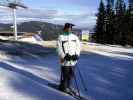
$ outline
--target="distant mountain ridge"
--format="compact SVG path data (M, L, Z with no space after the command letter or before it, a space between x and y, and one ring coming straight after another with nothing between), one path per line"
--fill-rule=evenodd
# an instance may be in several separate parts
M58 25L45 22L35 21L31 21L29 22L25 22L18 24L18 31L25 32L29 32L38 33L36 32L41 30L42 31L42 35L45 41L46 40L53 40L57 39L58 35L62 32L63 27L62 25ZM13 30L11 28L12 24L4 24L0 23L0 31L9 31ZM79 29L73 29L74 32L79 33L82 31Z

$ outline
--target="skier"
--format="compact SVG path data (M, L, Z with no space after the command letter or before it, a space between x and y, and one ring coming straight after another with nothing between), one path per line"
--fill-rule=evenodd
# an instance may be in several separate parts
M72 33L72 28L74 25L70 23L66 23L63 29L63 33L59 35L59 37L57 43L57 49L60 60L61 66L61 78L60 82L59 89L60 90L67 93L71 92L72 90L70 86L72 79L73 81L74 75L74 68L79 58L80 54L80 42L77 36L76 35Z

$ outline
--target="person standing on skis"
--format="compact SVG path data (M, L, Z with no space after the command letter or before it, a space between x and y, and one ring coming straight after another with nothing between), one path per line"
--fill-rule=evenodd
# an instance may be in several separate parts
M61 78L60 82L59 89L60 90L64 92L69 93L71 91L72 91L70 86L72 79L73 81L74 75L74 68L79 58L80 54L80 41L78 37L74 34L72 32L72 28L74 25L70 23L65 23L65 25L63 29L63 33L59 35L57 43L57 49L60 60L61 66Z

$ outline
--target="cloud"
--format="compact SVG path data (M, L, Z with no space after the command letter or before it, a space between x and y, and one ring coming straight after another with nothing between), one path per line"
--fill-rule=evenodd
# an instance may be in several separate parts
M56 10L40 9L28 9L26 10L20 10L17 12L17 16L20 17L25 17L29 18L33 17L35 18L39 18L42 19L40 18L51 19L54 17L56 16L54 15L56 15L58 11ZM21 12L21 13L20 14L20 12Z
M41 21L48 22L56 24L61 24L61 25L67 22L69 22L73 23L77 25L77 27L82 28L86 28L91 26L91 27L95 25L96 18L95 15L95 11L89 11L88 9L88 13L86 10L82 11L78 11L74 13L70 12L66 12L62 10L56 9L20 9L18 10L17 11L17 22L34 21ZM10 10L6 8L7 9L3 8L5 9L0 9L0 18L1 16L0 22L3 23L11 23L12 21L12 15L11 10Z

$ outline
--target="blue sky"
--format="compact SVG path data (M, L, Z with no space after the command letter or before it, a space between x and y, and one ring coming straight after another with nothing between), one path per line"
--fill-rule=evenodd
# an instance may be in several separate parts
M22 2L29 8L27 9L18 9L17 12L17 22L32 21L42 21L56 24L60 24L62 25L67 22L68 22L72 23L76 25L76 27L81 28L92 28L95 26L96 20L96 15L100 0L16 0ZM12 14L10 9L6 8L1 8L0 6L0 18L1 16L0 22L7 23L12 22ZM0 0L1 1L7 1L5 0ZM13 1L15 0L11 0L9 1Z
M60 8L64 10L72 9L73 11L73 9L88 8L94 10L95 9L96 10L99 3L99 0L23 0L25 4L27 4L29 7L34 8L41 8L39 7L44 8L54 8L52 9Z
M69 22L73 23L77 25L76 27L82 28L93 27L94 27L96 20L95 14L96 14L99 3L100 0L20 0L29 8L25 10L23 9L19 9L17 12L17 16L18 22L29 21L35 20L39 21L43 21L58 24L64 24L65 22ZM11 16L11 12L7 8L3 8L3 11L1 8L0 11L1 12L0 16L2 16L0 20L2 22L11 22L12 20Z

